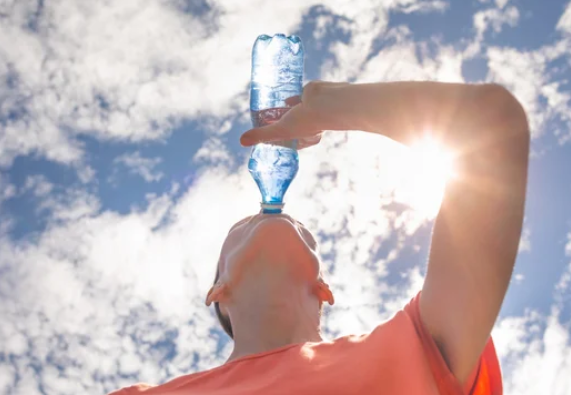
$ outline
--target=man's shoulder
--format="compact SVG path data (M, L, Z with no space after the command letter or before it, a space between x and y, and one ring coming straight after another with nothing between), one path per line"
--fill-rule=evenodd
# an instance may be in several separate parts
M138 383L127 387L125 387L112 392L107 395L128 395L141 394L156 386L146 383Z

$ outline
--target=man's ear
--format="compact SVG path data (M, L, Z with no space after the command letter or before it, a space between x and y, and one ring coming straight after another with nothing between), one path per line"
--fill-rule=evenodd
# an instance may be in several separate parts
M212 302L221 302L227 295L228 291L228 287L225 283L220 280L218 280L209 291L206 298L205 304L209 307Z
M326 301L331 305L335 304L334 303L334 298L332 292L327 284L321 279L317 280L313 288L313 292L315 296L319 299L320 302L324 302Z

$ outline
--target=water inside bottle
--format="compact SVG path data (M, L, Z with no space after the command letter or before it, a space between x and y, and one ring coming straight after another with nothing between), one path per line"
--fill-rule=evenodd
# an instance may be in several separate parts
M253 147L250 157L248 167L251 174L259 188L262 196L263 212L268 213L279 213L283 204L283 198L289 186L297 173L299 165L299 160L296 148L297 144L297 140L274 142L270 144L258 144ZM260 111L251 111L251 115L252 121L255 126L263 126L277 121L289 108L273 108Z

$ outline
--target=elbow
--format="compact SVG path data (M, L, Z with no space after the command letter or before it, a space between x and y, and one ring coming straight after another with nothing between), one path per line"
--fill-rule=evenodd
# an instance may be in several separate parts
M502 85L495 83L487 83L479 86L480 94L478 95L483 104L495 109L496 116L498 117L497 121L504 126L504 130L509 130L510 134L518 135L518 137L528 141L530 140L530 131L528 119L526 112L521 103L507 88Z
M481 100L478 106L481 109L480 116L488 119L483 121L488 127L484 128L488 131L489 142L493 144L497 148L493 151L500 157L509 158L510 162L519 164L523 168L527 168L529 157L531 135L528 120L525 110L522 105L510 91L501 85L495 84L487 84L481 86L480 97Z

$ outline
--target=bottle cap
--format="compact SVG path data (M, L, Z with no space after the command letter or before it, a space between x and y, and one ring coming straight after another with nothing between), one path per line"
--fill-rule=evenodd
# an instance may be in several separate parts
M283 203L277 203L273 204L263 203L264 202L260 203L261 207L263 213L268 214L277 214L281 213L283 208L285 204Z

